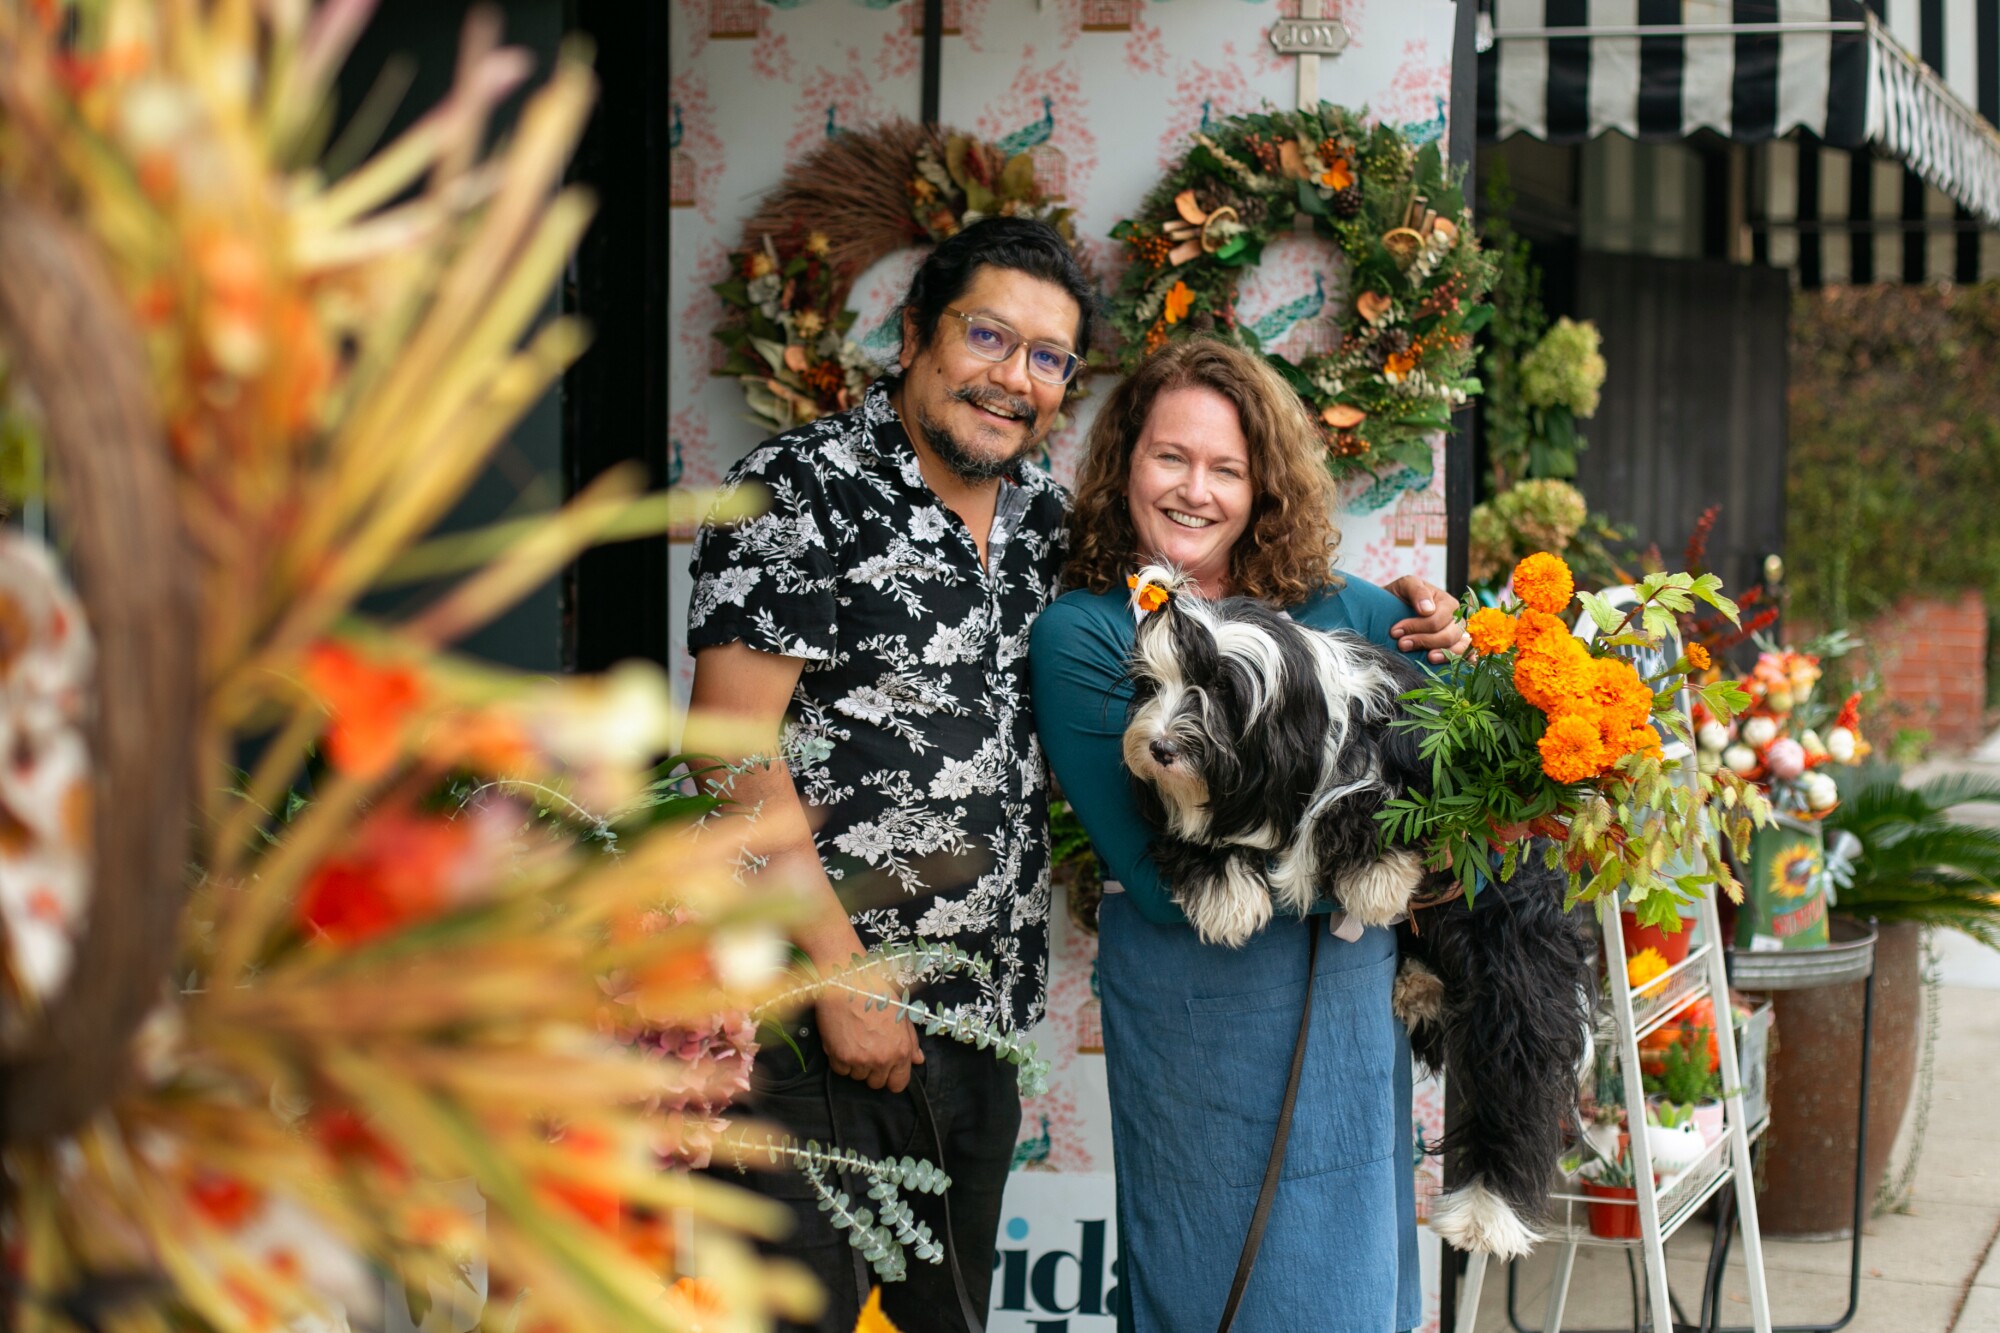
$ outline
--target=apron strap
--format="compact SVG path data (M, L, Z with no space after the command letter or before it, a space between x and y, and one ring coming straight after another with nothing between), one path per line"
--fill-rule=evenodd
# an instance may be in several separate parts
M1245 1293L1275 1198L1292 1123L1310 1028L1317 957L1322 925L1316 917L1308 922L1309 948L1305 994L1286 1087L1262 1184L1217 1333L1228 1333Z

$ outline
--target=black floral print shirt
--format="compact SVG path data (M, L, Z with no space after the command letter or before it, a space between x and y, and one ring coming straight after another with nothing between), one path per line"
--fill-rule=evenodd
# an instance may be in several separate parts
M688 649L733 642L806 662L788 714L786 761L811 817L821 858L865 945L916 938L951 942L993 964L990 978L952 976L929 987L929 1002L1020 1028L1040 1019L1046 997L1049 903L1046 764L1033 730L1026 667L1031 625L1056 592L1064 552L1062 489L1038 467L1020 464L1003 480L984 567L967 526L929 489L890 396L895 380L871 384L860 406L776 436L732 468L722 502L740 486L762 485L770 501L760 516L729 526L705 524L696 540Z

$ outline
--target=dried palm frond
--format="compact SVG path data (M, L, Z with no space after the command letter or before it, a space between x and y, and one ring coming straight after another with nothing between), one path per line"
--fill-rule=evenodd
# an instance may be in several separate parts
M183 634L200 649L193 749L147 796L193 830L189 873L160 883L99 882L93 921L187 896L173 978L76 972L50 1009L112 986L160 993L150 1018L102 1033L118 1075L27 1122L13 1113L48 1090L2 1087L7 1309L0 1321L47 1330L374 1326L384 1290L454 1299L474 1269L521 1329L767 1328L774 1313L809 1317L818 1295L801 1271L759 1261L749 1243L786 1222L767 1202L666 1165L701 1160L716 1131L715 1112L746 1079L748 1042L714 1015L748 1012L773 989L776 968L745 968L745 938L777 948L789 900L736 882L733 847L675 828L594 848L609 814L561 829L508 793L537 792L551 807L612 813L643 801L673 721L665 674L642 664L593 679L522 678L445 655L450 645L537 586L592 540L665 527L670 508L615 472L545 519L444 539L431 535L518 421L586 344L580 325L543 312L591 206L562 176L594 96L586 51L567 47L498 150L488 152L490 114L532 68L481 11L468 23L451 94L401 136L337 176L316 169L334 78L370 11L369 3L0 3L0 228L14 209L38 209L107 280L79 299L130 337L163 429L171 507L194 555L198 586ZM457 580L393 623L360 615L365 593L411 578ZM98 765L125 762L108 718Z

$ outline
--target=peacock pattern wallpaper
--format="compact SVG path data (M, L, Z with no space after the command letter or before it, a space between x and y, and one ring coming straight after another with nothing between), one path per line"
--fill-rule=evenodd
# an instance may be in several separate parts
M763 438L734 381L715 375L720 348L709 335L723 309L709 286L724 279L727 253L760 195L826 136L920 111L921 0L674 0L670 86L670 468L680 486L707 487ZM1074 209L1080 243L1108 291L1120 253L1108 237L1207 120L1296 102L1296 62L1273 51L1268 34L1276 18L1298 16L1299 0L944 0L941 121L1033 156L1039 186ZM1095 939L1065 926L1056 943L1048 1019L1037 1040L1054 1065L1049 1093L1026 1106L1018 1164L1026 1219L1039 1185L1110 1179L1110 1145L1092 987ZM1350 33L1347 52L1320 64L1320 93L1432 138L1446 131L1454 10L1451 0L1326 0ZM1343 516L1343 567L1377 582L1410 571L1443 581L1444 499L1437 471L1428 485L1407 472L1348 485ZM1320 333L1312 319L1348 299L1342 273L1329 248L1304 238L1276 244L1242 286L1242 310L1263 338L1296 352ZM855 285L856 338L886 360L896 348L891 306L920 256L914 250L887 258ZM1046 466L1067 482L1086 429L1112 382L1101 375L1050 442ZM677 541L672 554L676 646L683 642L688 546ZM675 676L684 692L692 665L679 653ZM1033 1326L996 1311L994 1329ZM1439 1098L1420 1095L1419 1111L1434 1116Z

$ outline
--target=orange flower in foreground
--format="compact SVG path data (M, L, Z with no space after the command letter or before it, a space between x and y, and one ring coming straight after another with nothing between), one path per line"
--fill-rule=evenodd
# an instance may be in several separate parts
M295 920L303 933L339 946L368 941L440 912L449 904L471 845L474 823L383 808L370 815L355 838L313 871L295 906Z
M1587 717L1575 714L1564 714L1553 719L1538 744L1543 770L1554 781L1566 783L1582 781L1600 775L1606 766L1607 755L1594 722Z
M1398 383L1415 368L1417 357L1413 352L1399 352L1388 355L1384 360L1383 373L1392 383Z
M1471 615L1465 624L1474 648L1481 655L1490 656L1506 652L1515 644L1516 620L1496 608L1483 608Z
M722 1315L725 1311L720 1290L711 1280L689 1276L682 1276L675 1281L670 1290L685 1303L690 1310L697 1314Z
M872 1290L861 1312L853 1333L900 1333L899 1328L881 1311L881 1289L875 1286Z
M367 661L344 644L329 642L315 645L307 651L304 673L308 688L323 701L333 718L326 740L326 755L336 769L365 780L383 775L398 759L409 720L424 699L422 681L412 669Z
M1332 158L1326 171L1320 176L1320 183L1334 190L1345 190L1353 184L1353 177L1350 164L1346 158L1337 156Z
M1164 322L1169 325L1175 324L1185 317L1191 306L1194 294L1185 282L1177 280L1165 295L1163 315Z
M226 1230L236 1230L263 1206L263 1196L259 1191L234 1176L203 1170L188 1185L188 1200L207 1221Z
M1708 670L1712 665L1712 660L1709 652L1703 645L1696 643L1687 645L1684 655L1691 669L1698 671Z
M1536 610L1524 610L1517 618L1514 639L1516 648L1527 648L1540 642L1547 636L1573 637L1568 625L1558 616Z
M1516 565L1512 580L1515 595L1523 605L1530 609L1558 615L1566 609L1574 594L1573 575L1565 562L1555 555L1545 552L1536 552L1526 557Z

